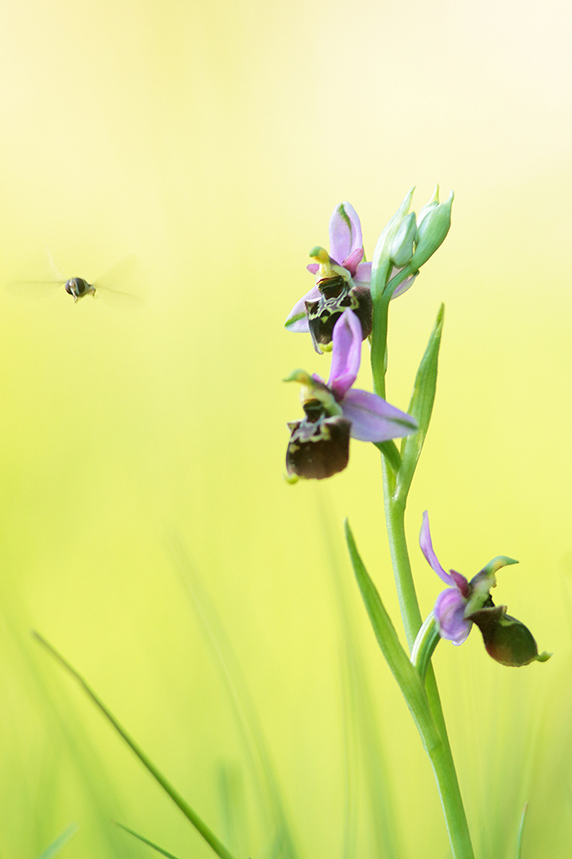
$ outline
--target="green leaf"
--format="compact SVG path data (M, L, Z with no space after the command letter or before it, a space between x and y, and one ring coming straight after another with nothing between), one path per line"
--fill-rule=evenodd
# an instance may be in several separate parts
M39 859L51 859L57 854L73 835L77 832L78 828L76 824L72 824L40 855Z
M121 823L117 822L116 821L116 825L142 842L153 848L156 851L169 859L177 859L177 857L160 847L143 836L140 835Z
M517 837L517 846L515 859L521 859L521 855L523 834L524 826L528 805L527 801L524 806L521 818L518 832Z
M116 731L135 754L153 777L218 856L222 859L235 859L230 852L171 784L134 740L120 724L110 711L82 677L47 640L37 632L33 631L33 635L45 648L66 670L78 683L110 722Z
M401 456L393 440L387 440L389 441L373 443L380 450L394 473L397 474L401 465Z
M395 498L405 502L426 436L430 421L435 397L438 368L438 361L444 315L444 305L441 305L432 333L418 370L411 400L408 409L408 413L417 420L419 428L417 432L403 439L401 454L402 462L396 481Z
M425 692L417 670L412 664L400 642L392 622L383 604L380 596L359 554L348 520L346 518L345 523L346 539L354 571L376 638L389 667L400 687L427 751L442 743L430 711Z

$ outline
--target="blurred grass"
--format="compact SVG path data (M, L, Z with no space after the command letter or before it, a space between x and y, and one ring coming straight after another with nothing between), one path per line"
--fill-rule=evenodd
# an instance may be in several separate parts
M39 859L52 859L52 857L56 856L65 845L70 838L74 835L77 830L76 825L71 825L42 853Z
M62 852L65 857L141 857L150 851L111 823L116 818L183 858L209 856L79 694L37 652L27 632L36 627L73 661L185 795L200 797L200 812L220 830L226 825L254 859L268 846L239 730L209 648L164 546L163 533L180 532L246 677L298 838L301 857L393 850L398 856L447 855L446 838L428 765L364 618L341 541L341 521L349 515L389 611L398 619L384 531L377 451L353 443L350 469L324 485L283 485L286 421L297 418L299 402L280 380L298 365L326 375L327 358L315 356L305 339L281 329L290 306L308 289L307 252L325 243L332 207L349 198L362 218L368 256L382 227L413 182L417 209L430 197L435 181L456 191L452 232L413 288L391 308L388 400L405 409L430 325L442 300L447 313L434 415L409 502L407 529L422 608L428 612L440 587L416 548L422 510L429 509L443 563L469 576L499 552L519 559L519 566L499 578L497 599L529 626L552 662L513 672L489 661L475 633L460 650L440 644L434 661L480 859L513 857L522 806L530 800L521 856L568 857L571 840L570 627L570 440L571 296L565 256L570 224L570 10L559 4L447 4L329 3L142 3L85 1L77 6L28 0L4 9L1 47L0 283L38 278L46 245L73 275L95 277L128 254L137 255L149 287L142 311L127 314L88 299L75 305L62 289L36 301L1 291L0 549L2 622L0 855L35 859L73 819L80 828ZM244 809L235 825L221 793L220 772L237 773ZM340 597L331 551L347 584ZM373 784L381 770L392 776L388 788ZM340 600L353 620L340 620ZM360 385L370 385L365 360Z

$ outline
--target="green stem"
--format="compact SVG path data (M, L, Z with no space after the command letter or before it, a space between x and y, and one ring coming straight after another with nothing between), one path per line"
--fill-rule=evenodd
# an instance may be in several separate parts
M455 770L448 746L445 742L428 751L438 788L447 828L449 838L454 859L474 859L474 854Z
M408 646L411 651L422 622L421 614L415 590L404 530L404 518L405 502L393 500L393 493L395 486L395 477L382 456L385 511L390 550L400 609L403 621Z
M373 323L371 341L371 362L374 390L377 395L385 398L385 383L387 336L388 314L388 302L382 298L378 301L374 301L373 306Z
M468 826L449 742L442 708L433 669L430 663L427 668L426 689L430 709L441 736L441 743L433 747L425 744L433 767L440 796L454 859L474 859ZM399 602L408 643L411 651L422 623L422 619L415 591L406 541L404 524L405 502L393 498L395 483L394 475L382 458L387 531Z
M446 729L443 713L433 670L430 663L427 668L425 687L432 719L427 722L436 725L440 736L437 742L431 742L422 724L416 724L432 764L440 796L454 859L474 859L470 836ZM382 463L386 522L390 549L400 608L409 648L413 648L422 620L414 585L406 542L404 520L407 491L396 493L396 474L391 465L395 465L382 448ZM405 269L388 284L391 268L387 247L391 237L391 227L397 230L399 220L408 210L412 192L409 192L400 208L378 241L372 265L371 292L373 303L373 324L371 342L371 365L375 393L384 398L386 394L385 378L387 366L387 341L389 302L396 286L409 272ZM407 691L402 687L407 700Z

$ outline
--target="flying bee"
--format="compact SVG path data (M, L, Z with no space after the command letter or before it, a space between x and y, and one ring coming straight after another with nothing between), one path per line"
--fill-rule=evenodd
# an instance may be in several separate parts
M73 296L75 304L81 298L91 293L95 298L96 292L95 287L84 279L75 277L67 280L64 285L65 291L69 294Z
M55 279L35 281L22 281L10 283L7 288L13 292L27 293L31 295L41 295L63 286L66 292L73 297L74 303L90 294L94 299L100 295L107 302L124 308L141 306L142 300L137 296L129 292L120 291L114 288L117 283L124 285L135 281L137 274L137 260L135 256L129 256L123 259L92 283L86 279L79 277L65 278L57 267L49 250L48 257Z

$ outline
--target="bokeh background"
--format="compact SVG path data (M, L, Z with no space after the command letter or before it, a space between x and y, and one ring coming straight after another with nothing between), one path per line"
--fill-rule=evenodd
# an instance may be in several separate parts
M384 530L380 473L376 449L354 442L349 470L324 483L284 483L285 422L300 417L297 387L280 383L296 366L327 375L329 358L314 355L307 337L284 331L285 314L312 282L305 268L309 248L326 242L333 206L348 199L361 216L369 259L377 236L413 184L417 211L440 183L443 196L456 189L451 234L410 291L392 305L387 398L404 409L439 304L445 301L446 317L434 418L408 506L408 533L422 608L427 613L441 587L416 546L422 511L428 509L440 561L470 576L497 553L521 561L500 574L496 599L529 625L552 661L515 671L490 661L476 632L461 649L442 643L434 659L479 859L512 856L523 803L529 801L523 856L569 857L572 844L570 586L572 572L571 309L569 265L572 119L571 10L562 2L384 2L117 0L3 2L0 35L0 282L42 280L49 246L67 276L95 278L128 254L138 256L143 306L132 311L89 298L75 305L63 290L0 291L1 474L0 854L33 859L73 821L80 827L62 857L142 857L152 852L113 824L117 819L180 857L213 855L81 692L29 635L35 627L71 660L199 813L245 858L271 856L271 834L227 687L189 585L190 576L216 614L248 685L275 764L300 857L447 857L448 844L428 761L371 633L344 550L340 523L348 515L364 557L397 624L398 614ZM352 658L368 693L348 680ZM368 762L387 775L374 787ZM361 387L371 385L365 359Z

